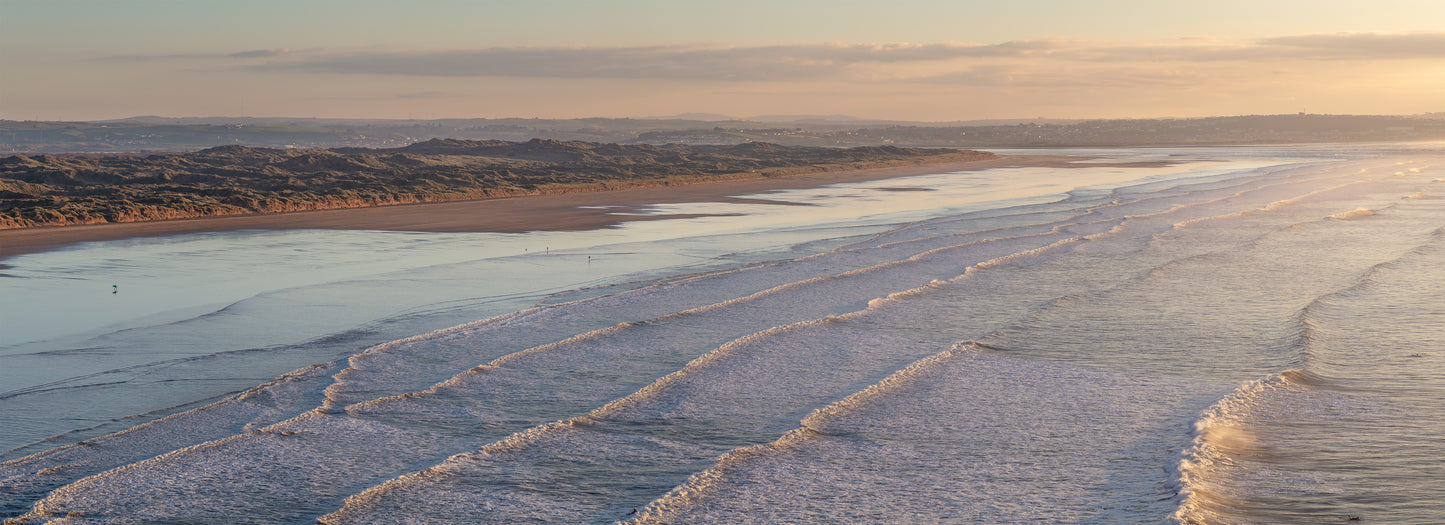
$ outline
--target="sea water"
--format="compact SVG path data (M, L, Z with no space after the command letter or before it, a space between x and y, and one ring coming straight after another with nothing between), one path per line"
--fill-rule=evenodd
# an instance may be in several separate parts
M645 214L715 214L697 219L635 222L607 231L502 235L295 231L210 234L102 243L7 259L0 401L6 463L0 464L0 513L28 522L415 523L500 521L687 523L744 522L1331 522L1428 523L1442 521L1445 327L1445 154L1432 145L1078 151L1123 160L1173 161L1126 167L1091 160L1069 168L1013 168L914 177L747 196L782 203L658 205Z

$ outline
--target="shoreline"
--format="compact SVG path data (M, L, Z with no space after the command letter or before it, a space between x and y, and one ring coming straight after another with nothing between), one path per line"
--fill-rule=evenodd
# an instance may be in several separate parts
M781 177L701 182L679 185L468 200L262 214L221 216L156 221L40 227L0 230L0 260L19 255L59 249L75 243L182 234L244 230L325 229L435 232L471 232L516 233L531 231L575 231L609 228L629 221L686 218L686 215L626 216L614 214L632 212L648 205L737 200L736 195L818 187L831 184L868 181L920 175L1010 167L1099 167L1097 163L1081 165L1071 163L1086 157L1070 156L1002 156L989 159L802 174Z

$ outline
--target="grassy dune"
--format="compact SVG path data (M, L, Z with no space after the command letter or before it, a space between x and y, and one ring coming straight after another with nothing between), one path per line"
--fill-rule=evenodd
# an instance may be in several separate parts
M963 150L884 147L835 148L791 147L757 142L734 146L626 145L536 140L521 142L434 139L399 148L276 149L223 146L190 153L155 155L125 155L11 156L0 160L0 229L142 221L435 202L672 185L993 158L991 153Z

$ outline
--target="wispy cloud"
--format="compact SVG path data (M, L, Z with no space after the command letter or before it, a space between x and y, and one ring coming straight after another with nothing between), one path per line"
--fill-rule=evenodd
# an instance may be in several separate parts
M299 54L320 51L320 49L294 50L282 48L276 49L262 49L228 53L185 53L142 55L112 55L98 58L93 60L101 62L160 62L183 61L202 61L224 59L274 59L292 56Z
M1039 68L1024 65L1012 66L980 66L961 71L922 77L915 80L926 83L978 86L1053 87L1077 88L1082 87L1117 88L1132 87L1182 87L1202 84L1208 80L1207 75L1172 69L1164 69L1145 67L1107 67L1080 69Z
M1445 33L1431 32L1394 34L1360 33L1303 35L1271 38L1260 41L1261 45L1291 48L1318 58L1406 59L1411 58L1445 58Z
M1086 61L1218 62L1272 60L1340 60L1345 59L1390 60L1428 58L1445 58L1445 32L1394 34L1354 33L1301 35L1267 38L1241 43L1231 43L1206 40L1194 40L1160 44L1122 43L1082 43L1065 47L1054 54L1052 58Z
M176 54L140 55L112 55L90 59L94 62L160 62L210 60L229 56L225 54L207 54L185 53L178 53Z
M684 46L598 47L539 48L533 47L492 48L483 50L393 53L351 53L289 62L258 65L254 69L281 69L320 73L452 77L494 76L508 77L693 79L700 80L801 80L834 77L861 66L935 62L967 58L1018 57L1050 51L1054 44L1042 40L991 45L950 43L932 44L832 44L712 48Z
M266 49L254 50L232 53L226 56L234 58L274 58L292 55L293 51L289 49L282 48L278 49Z

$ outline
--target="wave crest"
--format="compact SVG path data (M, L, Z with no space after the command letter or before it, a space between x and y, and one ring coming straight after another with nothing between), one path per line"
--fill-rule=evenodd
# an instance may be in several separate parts
M1329 218L1340 220L1346 220L1377 215L1375 211L1371 209L1362 207L1351 211L1338 213L1333 215L1330 215Z

